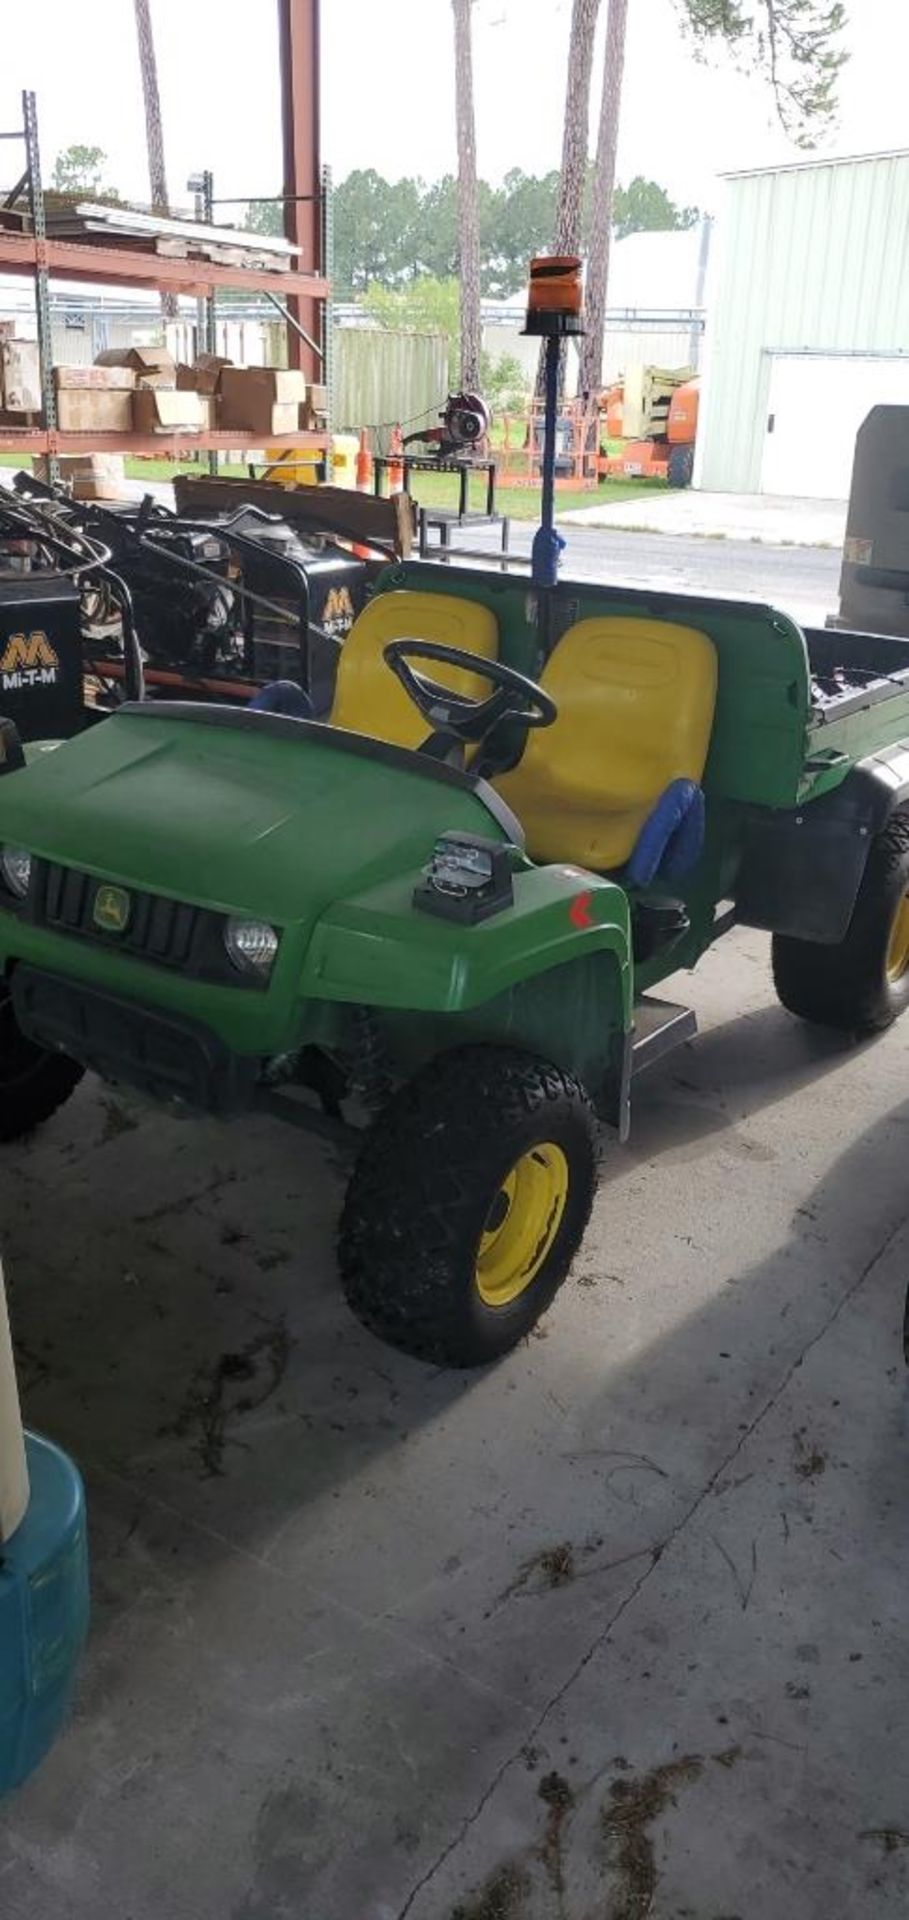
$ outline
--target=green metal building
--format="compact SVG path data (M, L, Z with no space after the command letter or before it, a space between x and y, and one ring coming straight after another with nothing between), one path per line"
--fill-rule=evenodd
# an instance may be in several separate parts
M718 222L709 292L704 381L695 484L709 490L832 498L848 496L856 430L873 404L909 402L909 150L840 159L819 159L725 176L725 204Z

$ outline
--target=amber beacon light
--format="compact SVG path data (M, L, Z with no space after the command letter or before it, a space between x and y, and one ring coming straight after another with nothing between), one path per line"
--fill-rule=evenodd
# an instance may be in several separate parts
M583 261L576 255L533 256L530 266L525 334L545 338L545 393L543 450L541 474L541 523L533 539L531 577L533 586L541 591L540 625L543 635L548 629L550 610L545 590L556 585L564 542L554 525L554 497L560 360L563 352L561 342L567 337L583 334Z
M534 256L530 265L525 332L529 335L576 335L583 333L583 263L580 257L572 255Z

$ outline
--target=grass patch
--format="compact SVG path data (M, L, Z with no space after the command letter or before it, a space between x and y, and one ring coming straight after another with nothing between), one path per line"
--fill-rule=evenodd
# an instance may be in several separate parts
M150 457L136 457L127 455L125 461L126 477L135 480L169 481L179 473L207 474L207 466L204 460L180 460ZM30 456L23 453L1 453L0 467L29 471L31 463ZM229 476L244 477L248 470L245 464L227 463L222 460L220 472Z
M558 489L556 495L556 514L601 505L609 505L655 491L666 493L664 482L633 480L608 480L591 489ZM458 481L455 475L419 473L412 475L413 494L419 505L456 507L458 499ZM516 520L539 522L541 497L539 488L500 486L497 491L497 511ZM468 500L471 509L479 511L485 507L485 479L478 474L470 486Z

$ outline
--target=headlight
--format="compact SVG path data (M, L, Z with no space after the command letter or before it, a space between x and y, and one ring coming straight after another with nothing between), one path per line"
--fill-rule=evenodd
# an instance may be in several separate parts
M224 929L224 942L230 960L239 971L265 978L270 974L278 949L279 935L269 923L232 917L228 920Z
M31 854L26 850L14 847L4 847L0 852L0 871L6 886L18 899L24 899L28 892L30 882L32 862Z

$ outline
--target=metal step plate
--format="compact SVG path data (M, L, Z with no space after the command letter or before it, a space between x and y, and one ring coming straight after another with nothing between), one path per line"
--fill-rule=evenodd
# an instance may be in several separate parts
M636 1076L677 1047L692 1038L697 1033L697 1018L694 1010L654 997L644 996L635 1004L632 1052L632 1078Z

